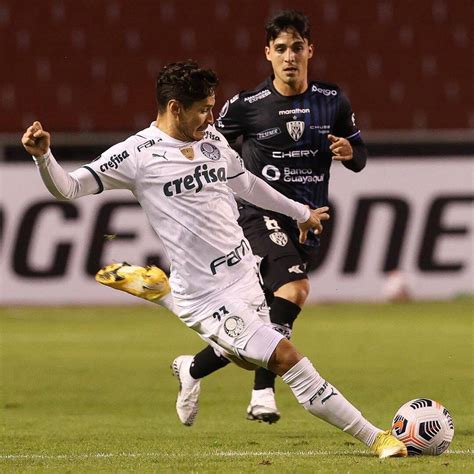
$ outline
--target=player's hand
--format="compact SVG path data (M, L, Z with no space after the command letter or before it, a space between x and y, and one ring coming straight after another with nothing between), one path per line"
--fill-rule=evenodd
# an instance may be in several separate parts
M22 143L27 152L31 155L38 157L45 155L50 147L50 134L43 129L41 124L39 121L35 121L24 133L22 139Z
M328 134L328 138L331 142L330 149L333 154L332 159L339 161L347 161L353 159L353 152L352 147L350 143L347 139L341 137L337 137L331 134Z
M325 206L320 208L314 209L310 209L310 216L308 220L302 223L297 224L300 231L299 237L299 241L301 244L305 242L307 238L307 234L310 229L313 229L316 235L322 234L323 228L322 222L330 219L329 211L329 207Z

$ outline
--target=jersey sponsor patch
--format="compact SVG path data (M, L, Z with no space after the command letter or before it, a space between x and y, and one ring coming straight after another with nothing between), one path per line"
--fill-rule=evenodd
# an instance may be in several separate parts
M286 126L289 134L294 141L298 141L301 137L303 134L305 127L305 123L302 121L291 121L286 123Z
M232 337L236 337L241 334L244 328L244 322L242 318L238 316L230 316L225 320L224 325L224 330L228 336Z
M267 89L263 90L258 93L249 97L244 98L244 102L253 103L265 98L271 94L271 91Z
M267 181L275 181L279 180L281 175L280 170L276 167L272 165L266 165L262 170L262 175L265 177Z
M274 232L269 236L272 241L276 244L283 247L287 245L288 241L288 236L283 232Z
M279 127L275 127L275 128L268 129L257 133L257 140L261 141L264 140L268 139L281 133L281 129Z
M221 156L219 149L213 144L208 142L202 142L200 146L201 152L208 158L214 161L219 160Z

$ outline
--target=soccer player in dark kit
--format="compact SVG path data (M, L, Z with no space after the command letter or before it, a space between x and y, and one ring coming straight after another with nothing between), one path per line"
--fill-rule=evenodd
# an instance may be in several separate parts
M241 152L246 168L286 196L315 208L327 205L331 161L339 161L350 170L358 172L366 165L367 154L348 99L337 85L308 79L308 64L314 53L308 18L300 12L288 10L279 13L269 20L266 26L266 59L271 62L273 74L253 90L240 93L226 102L216 123L217 128L231 144L241 139ZM239 222L255 254L261 258L260 269L270 309L270 318L275 329L290 338L294 322L306 301L310 289L307 274L319 244L319 236L310 233L308 240L303 244L298 243L298 227L286 216L258 208L240 200L239 205L240 216ZM274 395L275 374L260 367L256 372L251 401L247 410L247 418L272 423L280 418ZM190 372L200 378L214 369L227 364L208 347L194 357Z

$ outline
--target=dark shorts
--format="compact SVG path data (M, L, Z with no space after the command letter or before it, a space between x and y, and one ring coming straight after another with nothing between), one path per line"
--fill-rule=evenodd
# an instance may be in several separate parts
M240 214L239 223L243 229L246 237L249 241L254 254L262 258L260 268L265 290L274 292L286 283L307 278L308 263L312 261L318 248L301 246L298 241L298 230L291 219L277 214L247 206L239 208Z

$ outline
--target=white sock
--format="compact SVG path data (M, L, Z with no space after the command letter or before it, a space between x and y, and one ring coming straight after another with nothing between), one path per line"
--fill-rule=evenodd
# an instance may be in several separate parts
M381 431L365 419L359 411L333 386L319 375L309 360L305 357L296 364L282 376L282 380L289 385L300 404L308 411L312 414L350 434L368 446L372 445L378 432Z

